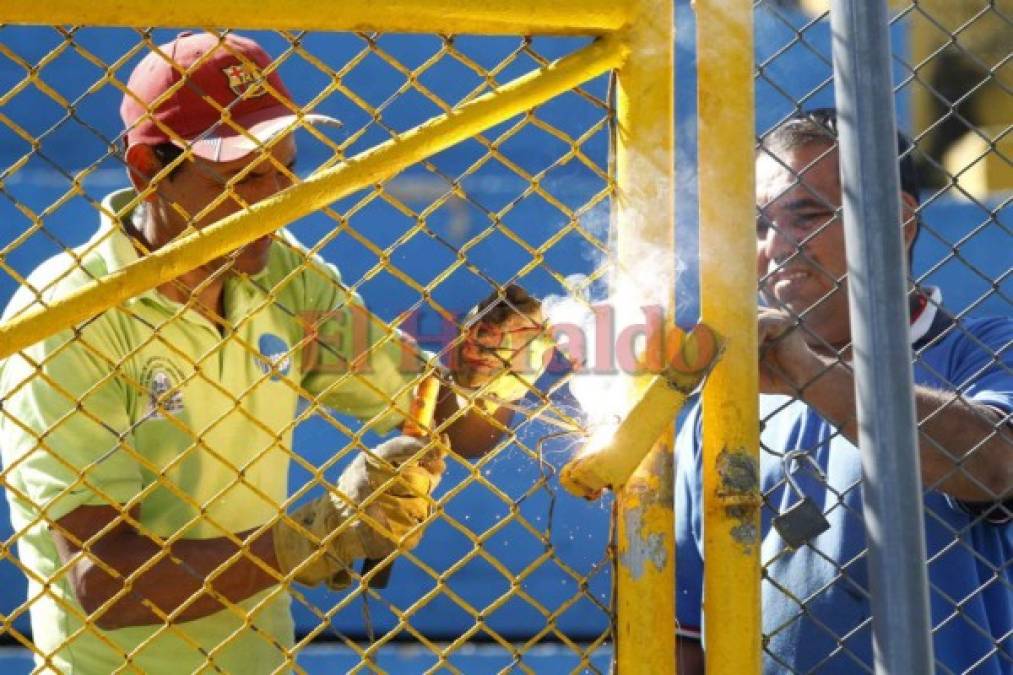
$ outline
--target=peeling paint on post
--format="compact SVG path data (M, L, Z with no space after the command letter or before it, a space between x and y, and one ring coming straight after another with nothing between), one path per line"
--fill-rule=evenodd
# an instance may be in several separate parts
M673 475L672 453L654 453L637 474L626 486L622 494L622 508L619 512L625 536L620 538L618 555L621 570L633 580L642 580L646 572L662 574L671 559L670 546L666 545L666 535L667 519L671 517L670 511L674 502L673 482L661 477Z
M640 524L646 520L646 515L642 509L626 509L623 515L627 530L635 532L634 537L640 540L640 546L634 547L626 547L620 554L620 563L633 580L638 580L642 578L647 565L651 564L655 570L661 571L667 563L668 558L664 545L663 537L658 533L651 533L637 532L640 528Z
M670 431L661 438L648 457L618 494L615 503L615 516L617 520L617 644L618 672L625 674L675 672L667 666L674 656L674 630L656 630L658 626L674 627L675 593L674 510L672 436Z
M756 459L743 449L730 451L726 448L721 451L717 459L717 469L720 481L717 494L718 500L724 507L726 516L731 525L729 532L731 539L743 547L743 555L752 555L752 548L758 541L757 517L761 502L758 479L758 469Z
M748 495L755 492L758 488L758 470L755 458L743 449L730 451L726 448L719 453L717 461L717 467L720 478L720 496Z

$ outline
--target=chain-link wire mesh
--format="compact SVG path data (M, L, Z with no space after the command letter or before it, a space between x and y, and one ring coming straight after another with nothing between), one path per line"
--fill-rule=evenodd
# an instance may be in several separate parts
M434 364L401 337L402 330L451 366L475 318L463 314L485 296L501 297L515 284L540 298L601 282L612 182L607 165L613 117L608 79L603 76L306 218L273 236L267 268L237 275L214 263L198 284L180 278L7 360L3 373L3 478L14 524L3 546L4 575L15 585L28 578L28 595L4 609L4 634L34 652L38 664L58 671L75 662L130 670L229 671L254 663L261 669L399 670L396 642L415 645L411 669L468 672L476 643L493 656L479 667L532 672L553 651L553 669L600 671L608 668L612 558L606 505L584 503L557 493L555 474L583 422L563 390L570 372L560 361L514 404L512 421L475 411L502 434L492 449L474 461L450 453L443 481L431 497L410 491L407 496L426 505L421 546L399 550L386 591L364 582L356 564L347 590L308 589L278 575L258 541L280 521L305 526L286 515L334 488L355 457L369 455L409 402L415 384ZM211 166L177 151L157 156L161 168L137 198L128 188L122 127L115 113L137 61L175 37L169 30L3 27L0 31L0 123L4 298L19 293L6 318L120 267L152 246L145 211L174 200L170 221L202 226L277 191L322 166L333 165L579 48L589 40L284 32L252 34L275 60L263 72L278 72L293 92L289 102L274 84L224 72L239 92L261 85L296 112L324 113L340 119L342 127L296 123L297 161L279 135L264 145L260 161ZM193 594L180 604L151 602L154 579L176 579ZM306 648L316 640L342 648L339 661L318 661ZM95 602L78 599L84 574L110 591ZM131 536L143 552L126 561L108 549ZM72 516L114 506L112 520L83 525ZM274 575L251 595L231 585L240 573L251 579ZM458 390L462 410L479 410L485 391ZM380 489L363 503L362 520L375 522ZM216 554L194 553L196 540L219 540ZM241 270L256 243L231 256L233 268ZM174 171L192 176L184 191Z
M187 288L178 304L141 297L52 340L3 372L3 482L14 512L0 567L6 585L29 591L4 607L4 634L56 670L75 648L127 670L144 670L159 654L172 653L177 670L225 670L243 656L295 670L606 670L612 618L607 506L580 503L558 491L555 476L583 422L564 388L570 376L560 361L520 402L496 447L475 461L450 455L418 548L398 552L389 589L364 584L357 564L346 590L309 589L290 583L295 643L286 643L286 601L276 589L238 599L213 582L231 566L269 575L267 562L241 543L333 487L354 458L379 445L389 409L404 411L422 361L403 354L397 328L446 361L460 345L465 312L482 298L515 282L537 296L593 297L606 272L612 109L607 78L599 78L289 226L301 249L276 234L273 247L287 252L284 274L245 277L250 293L210 308ZM934 638L939 672L1005 672L1012 668L1008 489L1010 344L1008 182L1010 6L1002 1L897 5L893 29L899 127L910 133L922 175L912 269L916 375L932 396L919 404ZM761 200L757 234L783 247L760 281L823 353L824 367L761 404L765 659L772 672L864 672L872 669L860 469L846 422L822 424L808 398L849 363L846 342L820 328L844 316L838 201L822 189L821 163L792 164L793 152L770 142L772 130L797 111L832 104L830 33L826 16L801 11L815 3L761 0L756 4L758 129L764 161L788 180ZM109 231L92 240L99 217L122 220L124 202L102 202L112 190L128 187L117 115L131 67L174 32L4 26L0 31L0 219L4 224L0 264L4 302L19 288L21 303L47 303L63 290L104 273L116 239ZM281 32L252 34L272 56L298 107L339 117L344 127L299 125L297 165L279 152L246 173L273 172L280 184L367 150L585 44L587 40ZM185 568L194 596L178 607L147 606L153 628L124 642L117 617L147 572L166 563ZM324 383L293 376L351 343L383 360L393 349L404 367L394 386L377 387L375 373L346 368ZM72 558L120 580L112 597L86 610L70 590L76 570L52 546L57 537L70 543ZM126 528L154 547L130 568L114 569L101 556L103 538ZM122 504L118 518L85 536L58 523L69 504ZM221 538L224 553L200 567L185 562L187 540ZM808 498L823 516L799 526L772 522ZM219 208L248 202L243 172L229 178ZM216 601L225 622L207 633L192 618ZM809 200L808 226L784 208L786 194ZM60 452L94 436L104 440L87 457ZM115 422L105 406L115 393L131 414ZM371 313L332 313L359 294ZM40 640L39 630L63 621L56 645ZM112 469L125 463L138 475L128 489ZM794 284L816 300L785 301ZM412 667L402 662L397 643L412 644ZM110 337L111 324L130 334L129 345ZM313 652L313 643L330 643L341 655ZM306 307L308 289L331 301ZM295 339L273 327L299 323ZM57 253L63 262L29 274ZM27 616L33 609L40 616L33 635ZM476 644L493 654L479 663ZM371 396L383 405L355 406Z
M938 673L1005 673L1013 669L1011 626L1010 462L1013 455L1011 330L1009 188L1001 176L1011 168L1006 142L1013 114L1007 70L1013 35L1013 4L1000 2L893 3L892 31L898 126L914 143L900 143L905 238L913 243L911 278L912 348L924 499L934 655ZM761 356L761 388L784 395L761 397L761 484L764 500L762 551L765 661L768 672L873 672L867 541L863 524L861 460L857 452L840 191L835 147L836 123L827 113L802 113L834 104L830 25L827 14L801 11L820 3L757 2L758 189L757 241L761 291L768 305L798 329L765 343ZM817 355L816 365L800 356L799 334ZM963 142L975 152L954 153L952 147ZM883 555L901 555L884 540Z

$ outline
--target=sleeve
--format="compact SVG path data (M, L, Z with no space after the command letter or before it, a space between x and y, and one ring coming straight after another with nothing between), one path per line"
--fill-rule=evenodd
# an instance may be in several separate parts
M990 319L966 327L967 333L956 351L950 381L966 398L995 408L1007 415L1007 424L1009 424L1009 416L1013 411L1013 319Z
M702 639L702 611L703 575L701 501L702 487L700 449L700 408L698 402L686 417L676 439L675 517L676 527L676 594L677 634L698 640Z
M1000 426L1005 426L1007 434L1013 435L1013 321L1005 318L992 318L966 325L964 336L955 351L949 380L964 398L995 409L1005 418ZM983 520L998 525L1013 521L1013 499L997 502L972 503L959 501L947 495L947 500L951 506Z
M290 250L301 258L295 262L304 268L300 276L302 340L303 346L302 387L324 405L368 422L370 429L385 434L402 422L409 408L415 384L430 357L420 349L411 337L390 326L369 311L359 295L346 288L336 267L308 253L289 235Z
M129 394L123 381L116 376L116 370L96 355L96 351L83 344L89 334L63 332L10 358L3 365L0 388L3 404L0 416L0 440L8 484L13 490L15 499L26 504L31 512L40 511L48 521L57 520L82 505L115 505L127 502L142 489L142 472L134 451L130 433Z

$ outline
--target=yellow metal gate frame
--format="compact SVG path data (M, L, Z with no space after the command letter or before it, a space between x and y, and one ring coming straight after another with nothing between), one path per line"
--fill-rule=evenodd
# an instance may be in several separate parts
M336 166L319 172L278 195L176 241L40 310L26 313L0 327L0 359L278 229L288 223L531 108L609 70L617 70L617 221L631 226L617 232L618 266L635 266L634 253L625 243L633 226L671 260L670 274L656 281L673 290L665 304L670 321L674 314L674 16L672 0L347 0L335 6L311 5L300 0L236 0L230 3L178 0L170 3L60 0L9 0L0 5L0 23L123 26L224 26L249 29L299 29L493 35L561 34L597 36L590 45ZM758 485L740 479L757 461L755 278L749 266L726 264L752 256L753 176L752 3L745 0L697 0L699 60L701 275L703 319L727 340L724 356L705 388L704 454L706 590L708 673L759 673L760 658L758 533L759 506ZM675 589L672 434L666 433L618 496L619 541L616 631L617 668L622 673L675 672Z

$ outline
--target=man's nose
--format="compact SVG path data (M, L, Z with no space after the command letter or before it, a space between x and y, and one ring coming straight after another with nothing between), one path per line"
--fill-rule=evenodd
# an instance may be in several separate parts
M796 231L788 225L773 220L767 230L765 239L763 243L765 257L779 265L785 263L794 255L798 253L801 247Z
M283 181L279 174L272 172L272 175L266 176L253 181L248 185L244 185L241 195L246 202L251 205L273 196L288 186Z

